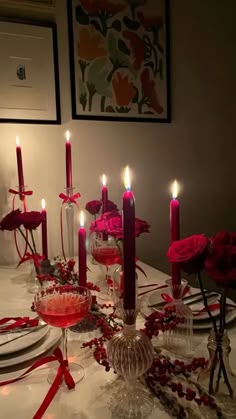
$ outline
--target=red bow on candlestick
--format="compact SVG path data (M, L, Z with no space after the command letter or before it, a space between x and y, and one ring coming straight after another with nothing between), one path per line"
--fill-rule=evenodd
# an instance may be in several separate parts
M47 356L34 362L33 365L29 368L22 374L16 378L0 382L0 386L4 386L21 380L30 373L41 366L54 361L58 361L59 365L56 376L52 384L41 405L38 410L33 417L33 419L41 419L53 399L59 388L63 378L64 378L66 384L69 390L73 389L75 387L75 383L68 369L68 362L65 360L63 360L62 352L58 347L53 351L53 355Z
M79 197L81 196L80 193L76 193L71 196L69 196L63 193L61 193L59 194L59 198L60 198L63 200L62 204L69 202L73 203L77 206L78 206L77 202L76 202Z

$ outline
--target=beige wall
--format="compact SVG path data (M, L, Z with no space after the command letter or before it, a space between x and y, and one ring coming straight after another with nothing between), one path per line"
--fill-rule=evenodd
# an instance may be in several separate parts
M133 187L136 198L136 215L147 219L151 225L151 233L138 239L138 257L159 269L168 270L165 254L169 239L169 184L175 177L181 182L182 188L180 199L181 211L181 232L183 236L200 231L210 235L220 229L236 230L236 178L235 171L236 149L235 108L236 88L235 77L236 73L235 50L236 29L235 24L235 0L229 0L171 0L171 47L172 108L173 120L171 124L124 123L71 121L71 116L66 9L66 1L60 0L56 5L58 32L61 90L62 126L44 126L5 124L0 125L0 214L7 212L10 207L8 188L16 185L15 136L20 135L23 150L25 181L34 191L33 197L28 199L30 208L37 209L43 196L48 204L49 249L51 257L60 253L59 232L59 220L60 202L57 194L62 191L65 183L64 164L64 133L67 128L72 132L73 159L73 184L82 193L81 207L89 200L100 197L100 175L104 172L108 175L110 197L120 205L123 187L120 178L122 168L128 163L135 175ZM14 251L10 236L3 234L0 239L0 263L10 262Z

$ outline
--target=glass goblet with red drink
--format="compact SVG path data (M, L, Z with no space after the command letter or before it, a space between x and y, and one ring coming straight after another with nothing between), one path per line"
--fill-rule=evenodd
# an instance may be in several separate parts
M36 311L43 320L48 324L55 327L60 327L62 330L62 345L63 359L68 362L67 351L67 333L68 327L72 326L80 322L88 312L90 308L92 299L90 291L86 288L81 286L68 284L63 286L55 285L48 287L38 292L35 296L34 303ZM68 364L68 368L76 384L84 377L84 369L78 364L74 362ZM57 367L50 369L48 378L51 383L54 379L57 371Z

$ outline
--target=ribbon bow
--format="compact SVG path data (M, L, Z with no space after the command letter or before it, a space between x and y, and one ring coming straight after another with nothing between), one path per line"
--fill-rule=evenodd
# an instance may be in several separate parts
M38 254L31 254L27 252L26 252L25 256L23 256L21 260L18 264L18 266L25 262L29 260L33 260L34 264L39 268L41 267L41 265L40 261L44 259L44 256L42 256Z
M33 327L38 325L38 320L37 318L31 319L28 317L7 317L0 319L0 325L5 325L3 324L7 323L11 321L15 321L14 322L6 326L0 328L0 333L16 328L23 327L21 328L28 327Z
M59 199L60 197L63 201L62 204L69 202L74 203L76 205L78 205L76 201L77 201L77 199L81 196L80 193L75 193L74 195L70 196L67 195L63 193L60 193L59 195Z
M59 365L56 376L52 384L41 405L38 410L33 417L33 419L41 419L56 394L64 376L65 382L69 390L73 389L75 387L75 383L68 369L68 361L64 360L60 348L56 348L53 352L53 354L45 357L34 362L32 366L26 370L23 374L15 378L1 382L0 381L0 386L7 385L21 380L22 379L34 370L50 362L57 361L59 362Z
M17 191L13 189L9 189L9 192L15 195L24 195L22 196L27 195L32 195L33 193L34 192L30 190L28 191Z

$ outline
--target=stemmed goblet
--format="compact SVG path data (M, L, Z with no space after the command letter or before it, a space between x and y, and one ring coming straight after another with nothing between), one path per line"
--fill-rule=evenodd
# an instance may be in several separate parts
M111 293L113 288L113 282L110 270L112 266L116 264L120 258L120 252L114 237L109 235L106 233L96 233L92 235L90 246L92 255L95 260L100 264L106 266L106 272L105 276L106 288L102 290L103 292L99 294L99 298L103 299L107 299Z
M63 286L57 285L50 286L41 290L35 295L34 302L36 311L43 320L48 324L55 327L60 327L62 330L62 348L63 358L68 363L67 350L67 328L80 322L88 312L90 308L92 299L90 291L86 288L81 286L68 284ZM84 377L84 369L78 364L74 362L73 363L69 363L68 368L76 384ZM57 367L50 369L48 378L49 382L53 382L57 371Z

